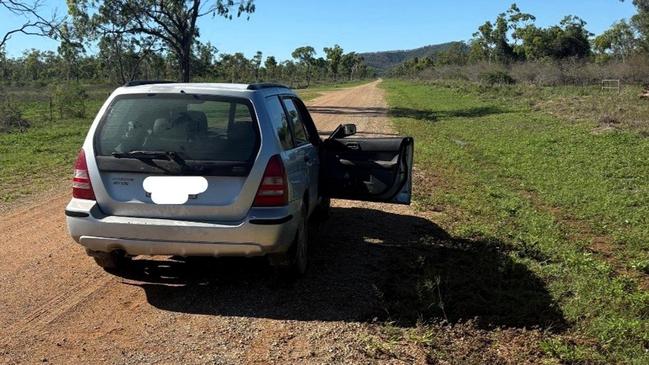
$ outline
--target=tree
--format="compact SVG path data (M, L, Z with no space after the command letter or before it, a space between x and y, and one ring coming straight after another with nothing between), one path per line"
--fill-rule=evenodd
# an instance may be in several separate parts
M63 61L64 71L67 80L70 80L74 73L74 77L78 79L79 75L78 71L81 54L85 51L83 45L80 41L74 39L67 24L63 24L60 29L61 41L57 50Z
M103 68L111 79L118 83L124 84L137 78L140 69L140 65L144 60L152 51L153 41L147 37L143 38L125 37L121 34L104 34L99 41L99 53Z
M328 70L328 63L323 57L319 57L313 60L314 70L317 72L316 77L319 79L325 79L327 78Z
M295 77L297 69L297 68L294 62L290 61L285 61L281 63L282 73L283 73L282 78L285 80L289 80L289 86L293 86L295 83Z
M513 48L508 41L508 32L511 27L510 22L511 16L521 12L515 4L513 4L508 12L499 14L494 23L488 21L478 28L478 32L473 34L475 39L474 44L483 47L482 52L475 52L476 54L483 53L487 55L487 61L492 62L507 63L514 59L514 52ZM506 17L510 13L510 18Z
M584 58L591 55L591 50L590 37L592 34L586 30L586 22L582 19L576 16L567 16L561 21L559 26L551 27L549 30L555 34L552 51L555 58L570 58L568 57Z
M649 0L633 0L633 4L636 6L638 13L633 16L631 20L632 25L637 29L641 36L639 40L639 45L643 48L645 52L649 52Z
M558 25L547 28L539 28L534 23L536 18L530 14L521 12L516 4L512 4L508 12L499 14L494 24L488 21L482 25L475 34L469 50L469 60L476 61L486 59L490 62L508 63L513 60L530 60L546 58L560 59L573 57L578 58L583 58L591 55L590 34L586 29L586 22L575 16L567 16ZM510 34L513 40L508 39Z
M32 2L20 0L0 0L0 7L18 17L26 19L21 25L6 32L0 39L0 49L2 49L13 35L19 33L30 35L52 37L56 37L58 28L61 22L54 13L49 20L38 14L42 4L40 0L35 0Z
M41 77L45 70L45 66L43 60L43 53L39 50L32 48L32 49L23 51L22 63L24 64L24 73L25 71L24 79L27 79L33 81L37 80Z
M261 51L257 51L255 55L251 60L251 65L253 68L254 72L255 82L259 82L260 78L260 71L263 55Z
M196 40L194 48L194 53L192 70L195 75L199 75L203 77L208 77L212 74L215 57L218 51L210 42L202 43Z
M326 47L323 49L326 55L326 58L329 64L329 67L335 82L337 79L339 68L343 54L343 49L337 44L330 48Z
M242 53L238 52L232 55L226 54L221 55L221 59L220 64L222 71L230 82L240 82L248 80L250 76L251 65L249 60Z
M341 60L341 64L344 72L350 81L351 81L363 63L363 58L355 52L351 52L344 55Z
M468 62L475 63L487 60L489 60L490 54L488 46L483 39L474 38L473 40L469 41L469 47Z
M9 79L10 71L10 61L7 57L5 52L4 47L0 47L0 75L4 80Z
M106 35L119 35L125 37L145 38L153 42L162 44L175 55L179 69L179 79L183 82L190 82L191 70L192 50L195 40L199 35L197 24L198 18L208 15L220 16L231 20L235 14L238 18L243 14L252 14L255 10L254 0L214 0L207 6L198 0L68 0L69 12L78 31L91 39L96 39Z
M516 52L516 48L520 46L520 42L522 39L520 32L534 25L536 18L534 15L527 13L523 13L518 6L514 3L507 12L508 16L508 26L511 31L513 40L513 47Z
M266 71L266 74L269 80L274 80L277 76L277 72L278 64L275 57L273 56L268 56L265 61L264 63L264 67Z
M595 38L593 42L593 46L600 56L612 56L618 58L625 64L627 57L631 55L636 51L637 45L637 41L636 34L631 25L624 20L612 24L611 28Z
M308 87L310 83L311 75L311 68L313 64L314 60L315 53L316 53L314 48L310 46L304 46L296 49L292 52L292 57L300 62L299 63L305 67L305 76L307 84L306 86Z

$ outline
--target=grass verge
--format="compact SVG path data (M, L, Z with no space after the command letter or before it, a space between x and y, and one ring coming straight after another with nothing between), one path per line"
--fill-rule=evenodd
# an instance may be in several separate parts
M458 240L469 242L495 242L504 247L514 265L521 265L542 280L552 301L565 320L566 328L543 337L540 346L546 354L564 362L608 362L649 363L649 293L644 286L647 276L649 224L649 140L638 133L616 130L594 134L588 116L576 123L551 115L548 110L501 91L491 93L469 86L438 85L389 80L383 83L394 122L400 133L414 136L416 141L417 187L415 201L420 209L435 212L436 222ZM418 280L440 282L424 270Z
M87 102L88 112L84 118L63 118L55 117L53 121L49 120L48 102L44 101L24 103L20 105L24 117L31 122L31 127L23 132L0 133L0 210L4 210L12 202L26 198L34 193L47 190L70 178L73 164L76 153L81 146L94 115L104 100L92 99Z

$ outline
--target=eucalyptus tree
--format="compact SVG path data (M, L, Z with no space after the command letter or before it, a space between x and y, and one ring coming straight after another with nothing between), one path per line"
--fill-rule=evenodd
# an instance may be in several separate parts
M280 65L282 73L281 77L284 81L285 80L289 81L289 86L294 86L295 84L297 67L295 63L291 61L285 60L287 61L283 61Z
M295 49L292 53L292 57L298 61L305 69L305 74L306 84L307 88L310 84L311 78L311 69L314 62L314 57L316 53L315 49L310 46L303 46Z
M637 29L641 36L639 39L640 46L645 50L643 51L649 52L649 0L633 0L633 4L637 7L637 13L631 18L631 22L633 26Z
M125 37L121 34L105 34L99 40L98 44L103 68L111 79L116 82L122 84L135 79L140 73L140 66L153 50L153 41L149 38L139 38Z
M221 71L228 81L233 82L240 82L249 81L252 67L250 61L240 52L232 54L222 54L219 64Z
M262 51L257 51L255 55L250 61L251 65L253 69L254 73L255 82L259 82L260 78L260 73L263 55Z
M336 82L339 71L340 64L344 53L343 49L337 44L332 47L326 47L323 49L325 53L327 61L328 61L330 70L333 78Z
M638 41L634 30L631 25L624 20L612 24L613 26L594 39L593 46L600 56L607 58L609 55L620 59L625 64L626 59L636 51Z
M228 19L246 14L251 15L255 10L254 0L212 0L205 2L201 0L68 0L68 10L78 31L91 39L99 39L106 35L140 39L161 45L174 54L179 68L179 79L184 82L189 82L191 74L192 46L199 35L197 19L210 15L214 18L218 16Z
M266 73L266 77L270 80L276 80L278 73L278 64L276 58L273 56L268 56L265 61L264 64L264 68Z
M323 80L327 78L328 72L328 63L323 57L319 57L313 60L314 69L316 73L316 78L319 79Z
M355 52L349 52L351 53L344 54L342 58L341 57L341 62L342 68L345 74L350 81L352 81L359 68L363 63L363 58Z
M57 37L57 32L62 20L54 13L48 18L41 14L42 0L36 0L32 1L24 0L0 0L0 7L17 18L22 19L14 26L9 28L4 34L0 34L0 49L2 49L13 35L18 34L52 37ZM14 22L5 22L5 24L11 24Z
M78 80L81 76L79 72L80 62L85 49L82 43L77 39L74 36L71 32L67 24L62 24L59 31L61 35L61 41L57 50L63 62L63 72L67 81L73 78L73 77Z
M192 74L207 78L213 75L214 71L214 65L217 52L218 54L218 49L211 44L210 42L204 43L196 41L194 47L194 55L192 58Z

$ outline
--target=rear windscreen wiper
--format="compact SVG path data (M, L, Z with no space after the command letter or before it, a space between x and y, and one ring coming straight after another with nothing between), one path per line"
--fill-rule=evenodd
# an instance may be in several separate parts
M133 150L125 153L115 152L112 153L112 156L116 158L133 158L142 160L163 159L176 162L180 167L186 168L187 166L185 160L181 158L177 152L173 151L160 151L138 150Z
M171 160L171 157L169 156L169 152L165 151L159 151L137 150L126 152L113 152L111 156L118 158L124 158L147 159L162 159Z

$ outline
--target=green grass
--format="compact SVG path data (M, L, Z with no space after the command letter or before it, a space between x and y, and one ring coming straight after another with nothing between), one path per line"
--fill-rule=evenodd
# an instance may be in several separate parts
M473 94L480 93L481 97L495 103L506 103L515 102L536 111L541 111L559 118L565 122L584 124L592 128L601 127L606 127L613 130L618 129L635 131L644 136L649 136L649 100L640 98L639 94L644 89L638 85L623 85L620 93L614 90L602 90L600 85L539 87L522 84L491 87L478 85L460 81L435 81L438 86L451 87L459 91Z
M15 200L52 187L71 176L72 166L77 152L81 146L94 115L99 108L103 100L96 99L87 101L87 113L85 118L61 118L55 115L50 122L47 102L32 102L21 105L23 116L33 124L28 130L22 133L0 133L0 208Z
M593 123L586 114L578 123L557 117L519 94L488 90L468 85L426 84L389 80L382 84L386 90L394 122L400 133L414 136L416 143L416 164L419 178L431 183L417 183L415 202L420 209L443 210L438 222L457 239L496 242L505 246L513 262L523 265L543 280L554 303L560 310L568 325L567 330L546 337L541 346L547 354L567 362L649 362L649 292L640 288L649 259L649 140L634 132L616 131L605 133L592 133Z

